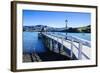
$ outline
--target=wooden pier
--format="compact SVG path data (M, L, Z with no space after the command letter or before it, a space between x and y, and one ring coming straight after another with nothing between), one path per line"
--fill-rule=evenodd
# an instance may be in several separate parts
M47 51L42 53L38 53L34 51L33 53L29 53L23 54L23 62L35 62L50 61L54 61L69 60L89 60L91 57L91 45L90 41L85 40L78 38L80 37L70 36L58 34L56 34L52 32L41 32L40 34L39 32L38 38L42 40L45 47L46 47Z
M91 45L90 41L84 40L77 37L69 36L65 35L67 36L59 35L55 34L51 32L41 32L42 40L43 40L46 47L50 49L49 50L54 52L57 53L58 53L65 56L69 57L71 59L79 59L77 60L86 59L90 59L91 55L90 54L91 49L90 51Z

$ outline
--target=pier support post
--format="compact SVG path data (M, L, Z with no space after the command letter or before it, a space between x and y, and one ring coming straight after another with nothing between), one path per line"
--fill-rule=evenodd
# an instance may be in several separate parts
M49 38L46 37L46 42L47 40L46 45L49 49L50 46L49 44L50 44Z
M54 39L53 42L53 51L56 52L56 43Z
M58 49L60 55L61 52L61 46L58 42Z
M58 44L58 42L55 42L55 52L59 53Z
M53 47L52 40L52 39L49 40L50 44L50 48L51 52L53 49L52 45Z

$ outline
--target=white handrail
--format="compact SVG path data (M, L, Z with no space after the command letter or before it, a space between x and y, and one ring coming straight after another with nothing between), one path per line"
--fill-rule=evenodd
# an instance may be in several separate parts
M68 40L70 38L70 42L69 43L71 43L71 55L70 56L72 58L73 57L73 45L78 50L78 59L82 59L82 55L85 56L88 59L90 58L85 53L82 52L82 45L85 45L89 47L91 47L90 46L83 43L84 40L81 41L81 40L75 37L72 37L72 36L67 36L68 37ZM65 38L64 36L61 36L60 35L59 36L51 33L43 33L44 35L50 35L57 38L56 42L58 40L59 37L62 40L62 43L61 44L63 44L63 41L69 42ZM79 43L79 46L76 46L73 42L78 42ZM89 44L91 43L87 41L84 41L87 42ZM54 41L55 39L52 38ZM78 40L76 41L76 40ZM49 37L50 38L50 37ZM65 40L64 39L65 39Z

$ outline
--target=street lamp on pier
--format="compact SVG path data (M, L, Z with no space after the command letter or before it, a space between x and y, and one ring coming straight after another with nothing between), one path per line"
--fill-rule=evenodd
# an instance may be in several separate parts
M67 36L68 24L68 20L66 19L65 21L66 25L65 29L66 27L66 34Z

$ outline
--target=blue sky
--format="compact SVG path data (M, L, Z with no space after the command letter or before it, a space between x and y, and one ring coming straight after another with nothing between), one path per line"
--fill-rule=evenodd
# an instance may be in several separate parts
M68 22L68 27L79 27L86 26L91 24L91 14L89 13L84 13L80 12L82 13L76 12L56 12L46 11L42 11L28 10L23 10L23 26L28 26L41 25L45 25L53 27L62 28L60 27L65 27L66 26L65 21L67 18Z

